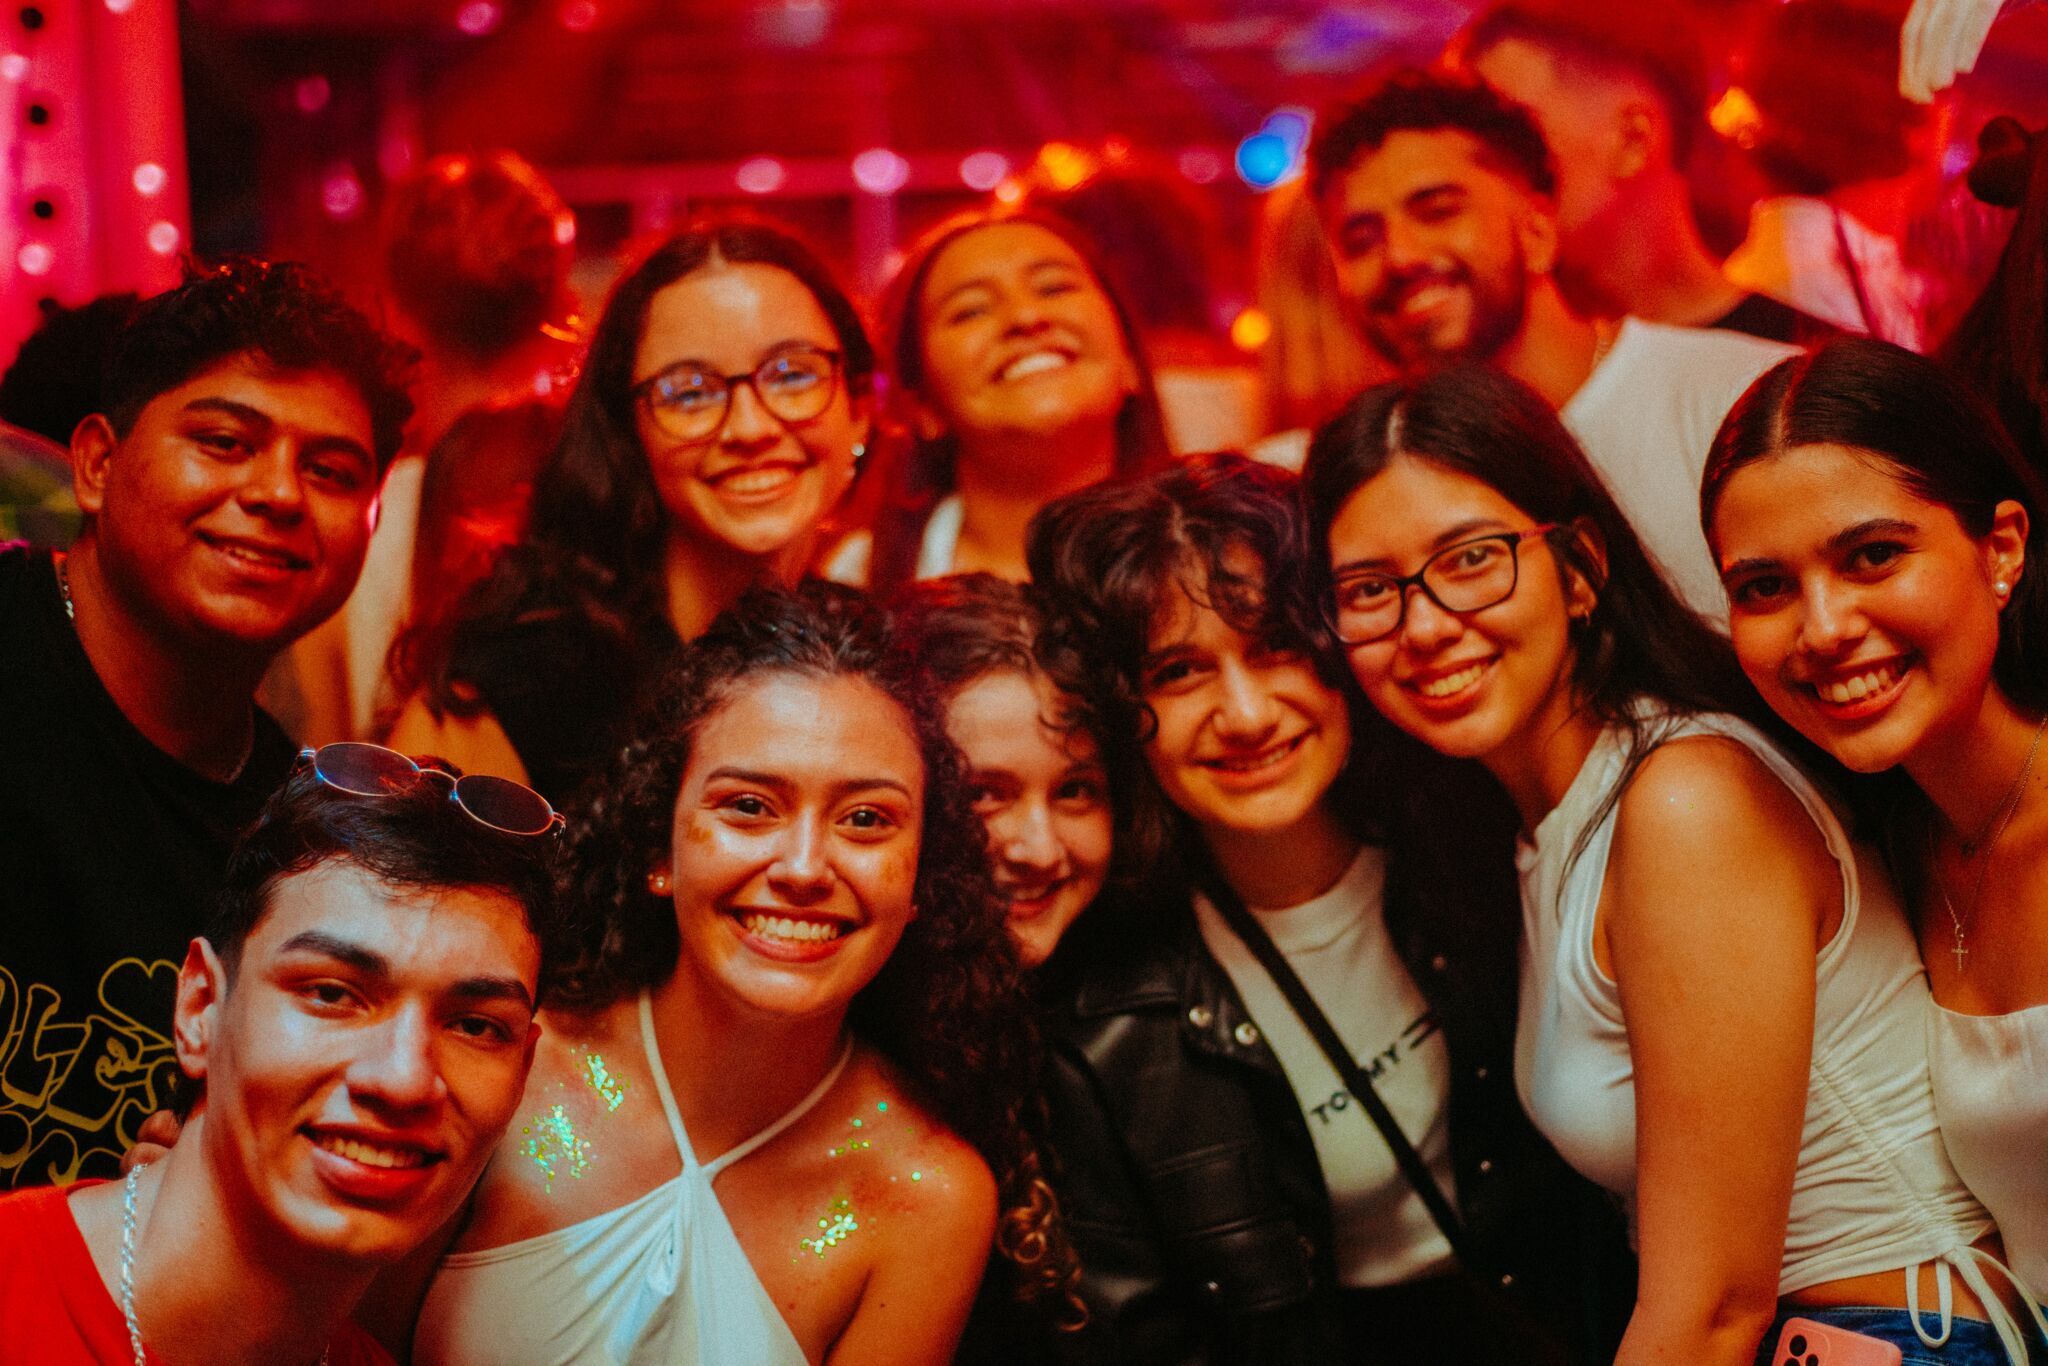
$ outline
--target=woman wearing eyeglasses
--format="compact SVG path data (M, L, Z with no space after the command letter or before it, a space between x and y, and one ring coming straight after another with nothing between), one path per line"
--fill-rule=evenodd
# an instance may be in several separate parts
M1058 995L1047 997L1060 1198L1074 1233L1091 1320L1068 1345L1073 1360L1138 1365L1203 1361L1313 1364L1348 1359L1541 1363L1608 1359L1597 1303L1626 1257L1611 1214L1527 1125L1508 1085L1515 940L1512 881L1502 865L1477 879L1436 857L1436 815L1478 824L1505 840L1505 825L1434 785L1443 766L1352 705L1306 586L1306 539L1292 474L1229 455L1196 458L1147 478L1098 486L1052 503L1032 526L1033 585L1047 594L1055 647L1085 660L1089 701L1103 722L1107 772L1132 809L1127 855L1145 879L1133 898L1094 909L1070 933ZM1319 1022L1341 1039L1343 1067L1318 1042Z
M1996 1350L1980 1301L1948 1273L1991 1224L1951 1167L1935 1123L1923 1026L1928 997L1911 936L1881 865L1851 842L1834 809L1773 741L1732 709L1766 715L1743 684L1728 644L1679 604L1578 449L1538 396L1491 370L1471 366L1371 390L1316 436L1303 479L1330 618L1366 697L1395 724L1444 754L1478 760L1518 810L1524 933L1514 1076L1530 1115L1572 1165L1625 1200L1636 1224L1642 1278L1618 1362L1742 1366L1771 1359L1776 1320L1795 1313L1853 1325L1903 1338L1928 1361L1988 1361ZM1924 1337L1891 1308L1926 1304Z
M914 248L892 287L888 352L901 418L913 439L897 464L878 468L870 532L856 533L829 558L827 575L888 592L911 580L979 570L1017 581L1025 578L1025 533L1031 517L1050 500L1113 475L1160 466L1169 456L1158 400L1135 323L1111 292L1077 229L1043 210L972 212L940 224Z
M753 583L795 581L813 554L819 527L847 490L868 435L875 356L853 304L810 250L779 227L751 218L719 214L695 221L657 246L618 283L599 321L556 448L536 480L526 538L442 620L416 623L394 653L395 673L408 700L389 737L396 748L446 755L467 769L525 779L559 803L565 801L609 748L647 677L681 640L694 636Z

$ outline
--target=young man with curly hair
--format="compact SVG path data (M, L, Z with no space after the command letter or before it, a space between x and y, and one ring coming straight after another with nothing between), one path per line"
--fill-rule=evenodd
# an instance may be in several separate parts
M177 967L217 887L232 839L286 774L296 749L253 699L257 684L278 652L336 610L355 584L376 514L378 482L412 409L404 381L411 358L329 288L294 266L238 262L205 272L142 305L118 343L107 374L106 410L79 423L71 442L74 488L86 523L68 555L4 546L0 553L0 934L0 1055L11 1059L0 1098L0 1188L110 1173L142 1117L161 1107L175 1069L169 1023Z

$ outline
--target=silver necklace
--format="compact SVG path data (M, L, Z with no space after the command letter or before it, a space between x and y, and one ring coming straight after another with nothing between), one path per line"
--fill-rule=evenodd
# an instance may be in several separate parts
M2023 801L2026 781L2040 747L2044 731L2048 731L2048 715L2037 727L2024 762L2013 784L1974 843L1958 839L1958 846L1965 860L1981 856L1983 860L1961 916L1949 896L1945 881L1930 860L1930 869L1953 927L1954 945L1951 951L1956 959L1958 974L1964 971L1968 950L1965 943L1967 923L1972 922L1988 876L1991 849L2003 835Z
M134 1308L133 1275L137 1220L136 1197L141 1169L138 1165L130 1170L124 1182L124 1210L119 1265L119 1284L120 1304L132 1351L134 1366L148 1366L138 1319ZM324 1346L318 1366L328 1366L329 1352Z

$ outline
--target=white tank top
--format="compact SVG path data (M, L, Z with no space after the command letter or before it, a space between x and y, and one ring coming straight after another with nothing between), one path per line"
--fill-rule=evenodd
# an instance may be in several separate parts
M1949 1153L1960 1176L1997 1221L2017 1284L2035 1301L2048 1302L2048 1003L1999 1016L1973 1016L1950 1011L1936 1004L1929 1017L1935 1105ZM2048 1340L2048 1324L2040 1330Z
M852 1054L851 1040L832 1069L802 1101L763 1131L708 1163L695 1160L659 1054L649 997L643 992L639 1004L641 1032L650 1068L683 1167L680 1175L617 1209L532 1239L444 1258L431 1284L416 1328L413 1360L423 1366L621 1366L625 1363L659 1363L663 1366L808 1366L804 1352L755 1272L713 1192L716 1175L771 1141L813 1108L838 1080Z
M1780 1294L1845 1277L1937 1262L1942 1337L1946 1334L1951 1264L1986 1304L1996 1303L1969 1245L1990 1231L1993 1222L1959 1178L1941 1142L1929 1073L1926 1017L1931 1001L1913 937L1877 860L1850 841L1834 811L1796 766L1755 729L1730 716L1711 715L1655 721L1655 744L1694 735L1720 735L1745 745L1800 801L1842 870L1844 902L1840 927L1816 958L1815 1032L1809 1088L1779 1281ZM1525 931L1516 1064L1517 1087L1531 1118L1570 1163L1589 1178L1632 1201L1635 1184L1635 1101L1629 1040L1617 985L1596 965L1592 938L1619 807L1604 804L1626 762L1626 734L1617 727L1602 736L1563 798L1519 851Z

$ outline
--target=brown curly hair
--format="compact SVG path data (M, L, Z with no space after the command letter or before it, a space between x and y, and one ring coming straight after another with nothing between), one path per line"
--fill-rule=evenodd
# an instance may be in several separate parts
M926 787L913 899L918 911L886 964L850 1005L853 1032L904 1070L933 1112L984 1156L997 1176L1000 1202L996 1247L1014 1270L1018 1298L1067 1310L1079 1270L1041 1167L1038 1036L969 795L964 762L943 731L943 711L926 692L907 653L891 637L884 616L856 590L810 581L797 589L753 588L678 653L608 774L588 789L586 803L570 822L566 873L570 900L584 916L558 996L579 1009L599 1008L666 980L676 968L681 944L672 908L646 890L645 871L670 850L672 812L697 732L747 684L769 673L865 679L899 706L924 760Z

